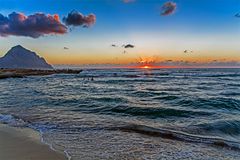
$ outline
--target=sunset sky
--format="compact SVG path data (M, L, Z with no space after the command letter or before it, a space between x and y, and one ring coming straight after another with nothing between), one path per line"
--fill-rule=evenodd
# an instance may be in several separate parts
M3 56L11 47L19 44L37 53L45 58L50 64L121 64L126 65L130 63L136 63L142 60L157 63L162 63L168 65L173 65L181 63L190 64L200 63L203 64L215 64L220 65L225 63L230 66L240 62L240 14L240 0L175 0L171 1L161 0L38 0L0 0L0 56ZM54 23L55 28L47 26ZM11 18L10 14L15 15L15 18ZM126 47L129 43L133 47ZM41 12L42 19L38 18ZM74 15L79 17L71 19ZM37 19L30 19L31 16ZM31 29L27 28L31 25Z

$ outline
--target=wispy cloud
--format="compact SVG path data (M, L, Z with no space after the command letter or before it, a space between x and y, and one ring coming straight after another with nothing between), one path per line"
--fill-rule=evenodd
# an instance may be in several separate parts
M240 13L238 13L234 15L236 16L234 17L240 18Z
M176 3L172 2L166 2L166 4L165 2L161 8L161 15L163 16L167 16L172 14L176 11L177 5Z
M137 60L137 64L144 65L154 65L156 63L157 59L157 57L139 57L139 60Z
M167 60L165 61L161 61L154 64L154 65L159 66L192 66L196 67L201 66L207 66L212 67L216 66L217 67L221 66L224 67L231 66L240 67L240 62L236 61L230 61L214 60L206 62L199 62L183 60L174 61L172 60Z
M135 2L135 0L121 0L125 3L130 3Z
M53 15L48 15L41 13L36 13L32 15L27 16L21 13L19 13L13 12L6 17L1 14L0 15L0 36L6 37L11 35L18 36L24 36L28 37L37 38L41 36L52 34L63 34L67 33L67 28L65 25L60 22L59 17L57 14Z

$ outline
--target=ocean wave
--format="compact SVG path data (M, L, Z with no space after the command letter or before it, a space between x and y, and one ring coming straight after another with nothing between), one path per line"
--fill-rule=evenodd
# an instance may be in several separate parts
M11 116L13 115L8 115L8 114L6 115L0 114L0 122L6 124L7 124L14 127L27 127L27 125L28 123L21 119L17 117Z
M225 92L222 92L219 94L230 97L233 96L240 96L240 90L239 92L235 91L228 92L224 91Z
M238 110L240 110L240 100L231 98L215 97L217 98L195 98L189 99L191 98L186 99L182 99L176 102L176 105L185 106L183 107L190 106L194 108L200 108L205 109L209 108L216 109L233 110L233 109Z
M110 128L110 130L119 130L125 132L129 132L138 133L146 135L155 137L159 137L168 139L181 141L193 143L200 143L217 146L220 147L225 147L234 150L240 151L240 142L232 141L224 139L220 137L214 137L197 135L189 134L184 132L171 130L167 129L160 128L156 128L143 125L132 124L130 125Z
M240 74L235 73L237 74L231 73L233 74L215 74L205 75L202 76L206 77L240 77Z
M240 121L238 120L220 120L210 123L202 123L195 126L200 129L203 132L208 132L224 134L228 135L232 135L232 136L236 135L240 135Z
M126 99L122 97L117 97L111 96L113 97L107 96L103 96L105 97L90 97L86 99L90 101L90 102L95 101L103 103L105 102L106 103L112 102L117 103L122 103L127 102L127 99Z
M168 101L175 100L181 98L178 96L172 95L168 95L166 96L157 96L153 97L153 99L160 100L164 100Z
M104 110L104 112L118 113L125 114L133 116L143 116L149 118L154 118L173 117L183 117L200 116L207 116L212 114L212 113L201 111L193 111L180 109L166 108L162 108L138 107L133 107L125 106L121 105L123 106L118 106L108 109Z
M167 89L163 89L160 91L147 91L150 89L145 90L135 91L131 93L132 96L137 97L152 97L154 99L165 99L166 97L166 101L167 100L169 96L171 100L174 96L174 99L180 98L179 97L178 95L174 95L174 93L170 93L172 94L168 93L172 91L175 92L179 89L176 88L176 90Z

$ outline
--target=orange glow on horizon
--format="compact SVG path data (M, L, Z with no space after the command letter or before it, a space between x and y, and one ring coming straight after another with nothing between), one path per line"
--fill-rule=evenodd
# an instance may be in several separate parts
M47 53L49 52L45 51L38 51L38 50L35 52L40 53L45 53L43 54L38 54L42 57L44 57L47 62L54 65L62 65L60 64L69 65L94 65L119 66L132 66L134 65L134 63L137 68L144 68L144 66L151 66L149 67L145 67L145 69L152 68L163 68L163 66L168 66L167 68L169 68L169 65L173 66L177 65L177 67L170 67L171 68L179 68L179 64L183 66L186 61L186 65L191 64L190 68L194 65L198 66L201 65L207 66L210 65L215 62L221 62L225 63L229 62L240 62L240 61L239 57L231 57L233 58L225 57L210 57L192 56L186 57L188 56L184 56L180 58L175 56L170 57L163 57L165 56L159 57L155 56L145 57L144 56L138 57L134 54L124 55L119 55L113 56L109 54L104 55L95 53L96 52L89 54L79 54L74 52L70 54L69 51L57 51L53 50L51 55Z
M204 65L200 66L126 66L110 67L106 67L109 68L119 68L134 69L176 69L187 68L185 69L190 68L188 69L195 68L240 68L240 66L211 66Z
M154 67L149 65L148 65L145 65L138 67L144 69L150 69Z
M143 66L144 69L152 68L150 66Z

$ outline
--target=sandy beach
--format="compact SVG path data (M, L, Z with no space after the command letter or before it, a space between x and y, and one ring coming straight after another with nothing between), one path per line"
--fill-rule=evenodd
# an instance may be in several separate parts
M65 160L67 159L65 155L63 153L59 153L54 151L50 149L48 145L43 144L40 140L40 137L38 133L30 129L22 129L11 127L1 124L0 125L0 159L3 160Z

